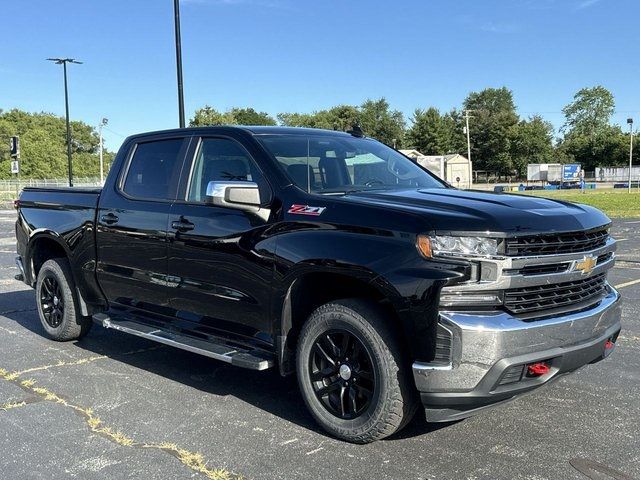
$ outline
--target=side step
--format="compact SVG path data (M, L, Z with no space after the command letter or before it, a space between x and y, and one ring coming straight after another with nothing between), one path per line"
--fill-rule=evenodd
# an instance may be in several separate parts
M255 370L265 370L274 366L274 361L265 354L248 350L244 350L221 343L215 343L203 340L179 333L159 329L153 326L129 320L113 320L105 313L93 314L93 320L104 327L120 331L181 349L226 362L239 367Z

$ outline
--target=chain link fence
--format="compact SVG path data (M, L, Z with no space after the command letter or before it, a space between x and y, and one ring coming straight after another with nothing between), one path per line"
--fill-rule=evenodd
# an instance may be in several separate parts
M68 178L40 179L19 179L16 178L8 180L0 180L0 201L7 202L16 199L20 191L25 187L63 187L68 186ZM75 177L73 181L75 187L101 187L100 177Z

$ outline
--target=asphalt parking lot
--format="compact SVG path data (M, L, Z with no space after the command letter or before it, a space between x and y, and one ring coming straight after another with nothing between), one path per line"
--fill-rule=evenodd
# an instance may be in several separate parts
M609 276L624 296L623 330L615 353L605 361L587 367L543 389L483 415L452 424L428 425L419 417L396 437L368 445L352 445L329 438L315 425L303 405L294 379L282 379L275 372L248 371L121 333L96 327L80 342L56 343L45 338L36 312L33 291L15 279L13 225L15 212L1 211L0 218L0 479L19 479L232 478L263 479L355 478L382 479L640 479L640 220L617 220L612 232L619 240L618 265Z

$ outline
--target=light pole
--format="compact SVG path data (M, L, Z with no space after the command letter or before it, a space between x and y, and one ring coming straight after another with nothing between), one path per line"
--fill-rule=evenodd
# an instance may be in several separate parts
M100 180L101 186L104 185L104 174L103 153L103 138L102 131L103 127L108 124L108 119L103 117L99 125L99 150L100 172Z
M628 117L627 122L629 124L630 134L630 143L629 166L629 174L628 191L630 194L631 190L632 170L632 166L633 144L633 119Z
M69 58L48 58L47 60L58 64L63 64L64 78L65 104L66 122L66 140L67 146L68 168L69 186L73 187L72 157L71 148L71 137L69 113L68 93L67 78L67 63L82 64L82 62Z
M179 119L179 124L180 128L185 128L184 98L183 91L182 61L181 46L180 20L179 0L174 0L175 39L177 75L178 99Z

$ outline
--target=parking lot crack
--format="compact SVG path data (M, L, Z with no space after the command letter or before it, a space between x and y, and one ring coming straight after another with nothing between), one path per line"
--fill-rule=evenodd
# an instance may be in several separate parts
M16 372L19 375L40 371L48 370L53 368L69 366L77 366L92 363L96 361L111 358L128 356L146 352L156 350L162 348L162 346L155 346L147 348L134 350L109 357L108 355L96 355L72 361L59 360L55 363L34 367Z
M173 443L164 442L160 443L136 441L126 434L105 424L95 413L93 409L77 405L47 388L38 386L34 379L21 379L22 372L10 372L0 367L0 379L13 383L26 392L34 395L35 399L7 403L0 406L0 410L9 410L23 407L35 401L48 401L72 410L84 420L90 431L121 446L134 448L159 450L176 458L184 465L212 480L240 480L241 477L222 468L214 468L210 467L201 453L189 451Z
M40 397L36 396L30 396L24 400L7 402L0 404L0 411L6 411L15 409L25 407L31 404L43 401Z

